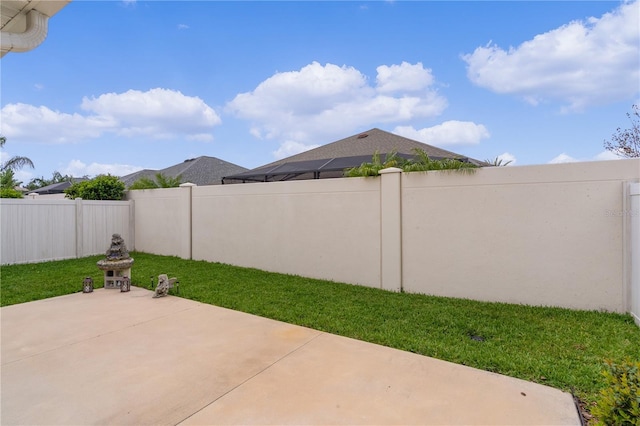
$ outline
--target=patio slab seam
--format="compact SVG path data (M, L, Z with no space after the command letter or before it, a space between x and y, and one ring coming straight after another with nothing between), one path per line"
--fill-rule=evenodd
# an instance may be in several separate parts
M297 347L285 354L256 373L217 397L175 424L179 425L185 422L190 418L214 404L221 399L232 393L238 389L266 372L277 364L293 355L326 333L316 330L317 334Z

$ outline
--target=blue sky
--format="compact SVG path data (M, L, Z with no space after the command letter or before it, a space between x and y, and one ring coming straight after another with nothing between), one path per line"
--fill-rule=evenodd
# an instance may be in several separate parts
M519 165L614 159L602 146L618 128L630 126L626 115L640 98L640 2L636 1L536 1L448 1L328 1L250 2L197 1L74 1L50 19L48 37L35 51L8 54L1 59L1 133L8 138L2 156L23 155L32 159L36 169L24 169L16 176L25 183L35 177L50 178L54 171L77 176L102 174L124 175L143 168L161 169L203 154L251 168L376 127L481 160L501 157Z

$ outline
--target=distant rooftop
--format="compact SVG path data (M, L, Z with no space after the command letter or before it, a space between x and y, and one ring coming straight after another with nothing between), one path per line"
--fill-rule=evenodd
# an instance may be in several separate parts
M226 175L223 179L223 183L238 183L314 179L343 177L345 169L358 166L365 162L369 162L376 151L381 154L383 160L387 154L395 151L400 156L406 158L413 158L415 149L423 150L433 159L454 159L482 166L487 164L484 162L375 128L301 153L250 170L232 175Z
M158 172L165 176L173 178L181 175L181 179L183 183L189 182L200 186L221 184L223 176L233 174L244 172L248 169L215 157L201 156L200 157L189 159L175 165L159 170L146 169L121 177L120 180L124 182L126 187L130 186L136 181L144 177L153 179Z

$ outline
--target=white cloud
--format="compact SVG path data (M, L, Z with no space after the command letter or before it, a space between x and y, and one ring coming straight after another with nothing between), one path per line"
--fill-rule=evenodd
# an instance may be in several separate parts
M451 120L432 127L420 129L416 129L411 126L399 126L394 129L393 133L429 144L438 146L451 145L461 145L478 144L483 139L489 138L490 134L484 125L478 124L470 122Z
M505 153L498 155L497 158L503 164L504 164L508 166L513 166L515 165L517 161L516 157L512 154L508 152L505 152Z
M143 134L155 138L163 138L175 136L179 134L188 135L201 134L203 130L209 129L221 123L219 116L199 98L186 96L179 92L161 88L157 88L144 92L132 90L120 94L112 93L104 94L96 98L83 98L81 108L94 113L102 117L109 117L118 123L117 133L126 136L131 136Z
M306 151L319 147L319 145L307 145L294 141L285 141L280 145L279 149L273 152L273 154L276 159L280 159L284 158Z
M240 118L252 121L251 134L259 138L278 139L305 145L343 135L355 129L379 123L405 122L417 118L438 116L446 107L447 101L430 87L435 83L430 70L424 69L421 63L413 65L407 63L378 67L377 85L369 84L367 77L355 68L330 64L323 65L314 62L296 71L278 72L258 85L253 91L239 94L227 105L226 110ZM284 146L276 152L285 152L288 148Z
M410 92L422 90L430 86L435 82L430 69L424 69L422 63L412 65L403 61L401 65L394 65L388 66L384 65L377 67L377 88L380 93L403 92Z
M29 172L24 169L22 169L15 172L15 179L20 182L22 182L23 186L29 183L34 176L32 172Z
M9 104L2 108L0 115L4 133L8 139L20 141L33 141L53 143L65 143L98 137L104 132L108 131L116 126L115 122L107 117L94 116L90 117L83 116L77 113L70 114L52 110L45 106L38 107L21 103Z
M582 159L578 159L570 156L565 153L559 155L549 161L549 164L568 163L572 162L593 161L603 161L618 160L623 159L626 157L619 156L612 152L607 150L599 153L592 158Z
M625 158L624 156L615 154L614 152L607 150L606 150L594 156L594 160L599 161L617 160Z
M114 176L122 176L130 174L143 169L142 167L122 164L104 164L96 163L86 164L79 160L71 160L66 167L63 168L60 173L63 175L68 175L76 177L88 176L93 177L102 174L110 174Z
M178 24L178 27L176 27L180 30L189 29L190 27L188 25L184 24Z
M0 150L0 164L3 164L11 158L12 158L12 155L7 152L6 150L2 150L1 152Z
M211 129L222 121L214 110L197 97L186 96L177 91L158 88L144 92L133 90L118 94L114 93L103 94L96 98L83 98L81 106L85 114L54 111L45 106L35 106L21 103L5 105L0 112L4 135L13 140L52 143L65 143L97 138L106 134L114 134L124 137L144 136L150 139L158 139L174 137L182 137L193 140L212 140Z
M579 160L568 155L564 153L562 153L555 157L551 160L550 159L549 164L556 164L567 163L578 162Z
M473 83L498 93L518 95L533 105L543 101L556 100L566 105L565 110L581 110L587 106L624 100L637 95L639 91L640 67L640 21L637 1L626 3L599 18L590 18L585 21L575 21L553 30L539 35L515 48L504 49L492 44L476 48L472 54L463 55L463 59L467 64L467 76Z

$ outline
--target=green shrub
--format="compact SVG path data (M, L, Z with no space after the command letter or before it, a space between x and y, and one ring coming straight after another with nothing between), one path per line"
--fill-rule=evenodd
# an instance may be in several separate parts
M621 425L628 426L640 426L640 361L628 361L618 364L608 361L605 363L606 368L603 374L605 378L607 386L600 393L600 398L596 406L592 411L595 416L599 418L598 425L615 426Z
M0 198L23 198L23 194L19 191L16 190L12 188L0 188Z
M125 185L118 177L109 175L100 175L90 180L75 183L65 190L66 197L71 199L80 198L87 200L122 200L124 195Z

